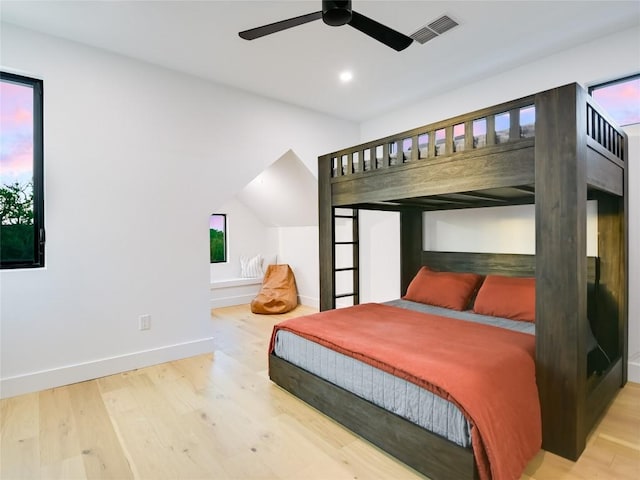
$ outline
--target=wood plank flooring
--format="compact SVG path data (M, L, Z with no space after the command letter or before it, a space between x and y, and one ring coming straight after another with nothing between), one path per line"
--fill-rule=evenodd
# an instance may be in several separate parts
M312 312L303 306L284 316L263 316L251 314L248 305L213 310L212 315L216 348L214 353L0 401L0 476L1 480L20 479L248 479L421 479L425 478L269 382L267 372L267 346L273 324L286 318ZM621 391L589 439L587 449L576 463L542 451L528 465L522 480L640 479L640 385L629 383Z

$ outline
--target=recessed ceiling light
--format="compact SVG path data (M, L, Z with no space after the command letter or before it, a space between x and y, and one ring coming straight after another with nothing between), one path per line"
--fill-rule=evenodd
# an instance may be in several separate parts
M342 71L339 76L340 80L342 83L346 83L350 82L353 78L353 76L352 72L348 71Z

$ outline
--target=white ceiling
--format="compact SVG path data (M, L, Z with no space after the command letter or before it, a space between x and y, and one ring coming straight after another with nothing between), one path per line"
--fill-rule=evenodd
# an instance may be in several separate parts
M0 0L0 14L2 21L83 43L350 120L360 121L425 97L437 94L608 34L640 25L640 1L379 1L353 0L353 10L409 35L445 13L461 25L424 45L416 42L399 53L348 26L330 28L320 20L252 41L243 40L236 34L242 30L320 10L321 0L304 1L24 1ZM354 80L346 85L339 83L338 74L345 69L353 70Z

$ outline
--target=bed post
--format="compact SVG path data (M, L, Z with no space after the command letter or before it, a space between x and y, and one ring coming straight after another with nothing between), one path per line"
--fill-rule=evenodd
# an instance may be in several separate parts
M335 259L333 246L335 238L331 189L331 180L332 162L331 155L326 155L318 158L318 177L319 185L318 190L319 200L318 204L319 210L319 296L319 305L320 311L329 310L335 308L335 292L334 267Z
M401 295L405 295L409 284L415 275L422 263L423 239L423 214L421 210L404 210L400 212L400 247L401 277Z
M586 179L586 134L584 130L586 115L585 91L575 83L537 94L535 102L536 114L535 138L536 255L536 370L542 413L543 449L576 461L585 447L587 431L585 424L586 402L586 342L587 308L586 219L587 184Z

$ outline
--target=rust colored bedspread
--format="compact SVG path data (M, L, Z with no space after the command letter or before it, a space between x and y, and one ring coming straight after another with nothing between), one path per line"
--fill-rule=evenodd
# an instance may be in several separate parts
M519 479L525 467L541 447L541 417L535 375L535 338L531 335L480 324L411 311L391 306L371 303L299 317L284 321L274 327L270 348L272 353L277 330L286 330L366 363L425 388L457 405L471 423L472 445L481 480Z

